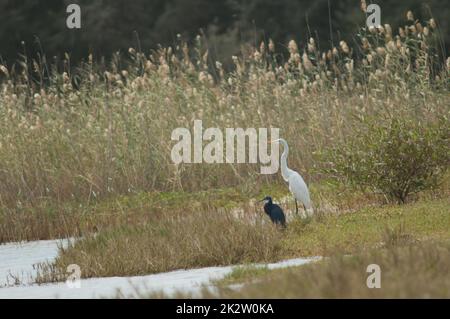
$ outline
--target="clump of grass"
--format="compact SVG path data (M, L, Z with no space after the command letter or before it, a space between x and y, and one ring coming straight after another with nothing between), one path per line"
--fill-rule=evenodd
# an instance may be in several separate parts
M215 283L218 285L224 285L224 286L232 284L241 284L249 280L254 280L260 276L262 276L270 272L269 267L265 266L247 265L249 266L240 266L233 268L232 272L228 274L220 280Z
M383 235L383 243L385 247L404 246L409 245L417 240L412 235L406 231L406 227L404 223L401 223L392 227L387 226L384 234Z
M140 275L180 269L209 266L228 265L253 262L263 262L277 260L283 253L281 242L282 233L271 224L258 218L252 222L239 220L230 213L226 212L200 212L176 213L168 212L164 217L141 226L127 227L120 227L113 230L102 232L95 236L83 239L66 249L62 249L53 267L47 267L50 274L43 273L40 277L44 279L58 277L51 274L60 272L64 273L67 266L74 263L79 265L84 278L94 277Z

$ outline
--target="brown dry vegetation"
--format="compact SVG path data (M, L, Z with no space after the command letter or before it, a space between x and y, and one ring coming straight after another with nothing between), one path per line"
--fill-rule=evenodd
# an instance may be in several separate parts
M202 211L213 210L228 211L236 207L248 208L248 203L251 198L260 196L266 192L267 188L256 189L251 192L247 192L238 188L226 188L195 192L158 192L140 193L116 197L84 204L73 201L61 203L48 201L43 201L34 206L28 203L19 210L7 210L3 216L5 222L0 224L0 242L14 241L20 239L30 240L34 239L61 238L69 235L82 236L101 230L105 230L128 225L140 225L153 222L173 213L187 213L198 210ZM269 191L274 194L284 194L280 186Z
M190 212L186 214L178 214L168 213L164 217L140 227L121 227L84 239L65 249L60 250L60 254L55 263L48 268L44 265L40 266L42 271L36 282L43 282L57 280L60 273L65 278L65 270L68 264L76 263L83 269L82 277L96 277L138 275L195 267L227 265L257 261L265 262L278 260L282 256L281 239L282 233L271 224L255 216L254 221L236 219L231 213L225 212Z
M156 191L194 191L238 185L243 190L259 189L264 183L279 180L276 176L260 176L258 165L220 165L172 164L170 157L172 130L179 127L191 128L194 119L202 119L204 127L280 127L282 135L291 145L290 166L301 172L309 182L320 180L324 174L316 155L329 147L345 140L364 119L373 118L381 122L396 118L408 118L431 122L448 117L450 101L448 90L448 65L442 64L438 35L433 21L411 21L396 34L388 24L381 28L361 31L358 45L350 46L343 41L329 50L319 51L312 37L303 49L293 40L288 44L289 58L283 61L273 42L263 43L258 47L243 47L242 55L233 58L234 72L225 72L220 63L209 65L203 39L199 37L194 48L181 41L170 48L163 48L148 55L130 48L127 58L117 54L105 72L89 58L77 70L76 79L69 68L59 69L39 61L24 60L11 70L1 66L0 84L0 240L38 239L77 234L89 231L95 224L122 223L115 218L95 216L96 222L83 222L84 218L99 201L114 201L116 197ZM49 79L40 78L43 67L53 70Z

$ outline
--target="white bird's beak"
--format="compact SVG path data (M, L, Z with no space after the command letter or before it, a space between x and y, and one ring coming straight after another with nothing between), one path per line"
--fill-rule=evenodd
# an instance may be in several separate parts
M279 139L275 139L277 140L272 140L271 143L279 142L281 140Z

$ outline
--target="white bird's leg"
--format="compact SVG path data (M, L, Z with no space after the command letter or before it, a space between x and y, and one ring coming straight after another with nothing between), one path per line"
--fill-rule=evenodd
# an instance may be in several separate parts
M295 199L296 215L297 214L298 216L298 209L297 200Z

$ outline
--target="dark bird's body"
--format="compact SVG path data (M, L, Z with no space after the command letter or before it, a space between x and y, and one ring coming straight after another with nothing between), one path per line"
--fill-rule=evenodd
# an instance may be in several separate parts
M281 226L286 227L286 224L285 215L283 211L279 205L273 203L271 197L267 196L263 201L265 202L264 206L264 210L265 212L270 218L273 223Z

